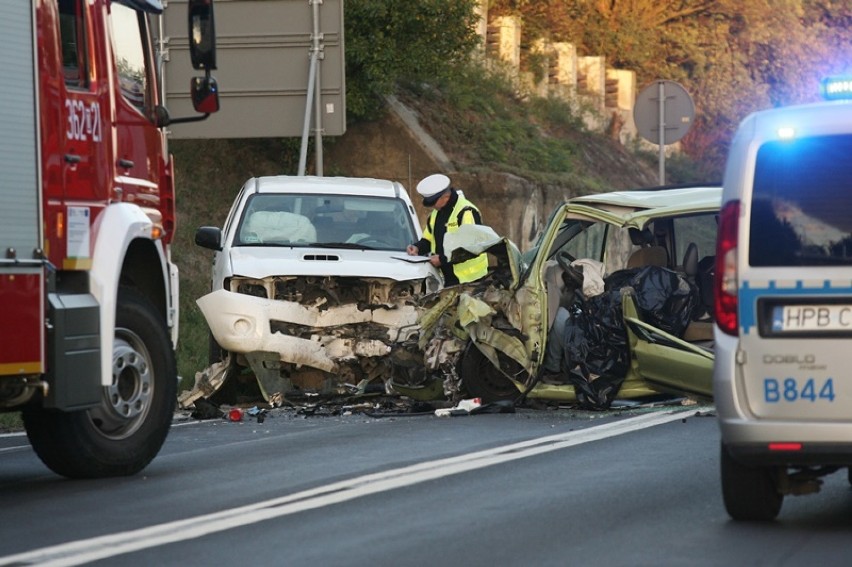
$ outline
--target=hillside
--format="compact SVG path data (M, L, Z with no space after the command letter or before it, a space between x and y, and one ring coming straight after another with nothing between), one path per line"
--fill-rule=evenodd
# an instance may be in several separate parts
M564 111L564 102L541 103L541 108L498 92L492 93L491 104L459 107L446 97L437 95L421 96L408 92L399 96L404 111L414 115L422 135L407 126L399 110L390 110L379 120L354 126L339 140L334 141L326 151L325 174L379 177L400 180L412 193L419 179L437 171L448 173L457 187L462 189L482 210L486 222L525 249L553 208L564 199L582 194L656 184L656 157L653 167L604 135L587 132L570 116L556 114ZM436 143L440 149L438 157L428 148ZM420 210L422 218L428 211Z
M655 184L656 174L648 159L640 159L604 135L588 133L562 115L548 121L547 107L534 114L528 104L497 93L490 109L475 105L460 107L437 95L423 96L409 92L399 97L425 132L443 152L428 151L428 141L410 130L398 113L388 110L379 119L350 126L342 138L325 140L324 175L389 178L401 181L411 193L421 177L440 170L451 175L455 184L482 208L485 221L523 248L530 242L554 206L574 195ZM201 225L222 225L233 198L245 180L253 176L297 173L299 140L253 139L249 140L178 140L170 143L176 161L178 223L173 255L180 268L181 326L178 361L184 387L190 386L195 373L207 366L207 328L194 300L209 291L211 253L194 245L194 230ZM526 163L543 164L538 168L524 167Z

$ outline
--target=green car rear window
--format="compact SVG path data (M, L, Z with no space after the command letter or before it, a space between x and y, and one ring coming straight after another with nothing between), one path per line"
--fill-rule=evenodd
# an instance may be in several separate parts
M852 264L852 135L805 138L766 143L759 149L756 162L750 221L749 250L749 263L753 266L831 266Z

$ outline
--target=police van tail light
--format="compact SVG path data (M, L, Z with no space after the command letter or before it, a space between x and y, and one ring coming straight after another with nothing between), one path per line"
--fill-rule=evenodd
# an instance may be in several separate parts
M740 202L735 200L725 204L721 211L717 241L717 247L715 260L714 305L715 320L722 331L730 335L737 335L738 327L738 319L737 312L738 304L737 251Z
M794 452L802 450L802 443L796 442L771 442L767 445L769 450L775 452Z

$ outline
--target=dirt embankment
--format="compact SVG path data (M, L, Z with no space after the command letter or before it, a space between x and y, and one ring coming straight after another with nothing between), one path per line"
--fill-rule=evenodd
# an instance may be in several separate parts
M576 172L569 172L562 178L558 175L547 176L547 181L527 179L518 175L490 170L487 164L470 164L463 149L450 148L439 132L430 131L430 113L439 109L412 106L410 102L403 106L394 103L382 119L349 127L345 134L328 145L324 151L324 174L393 179L401 182L412 196L422 219L427 214L416 197L414 188L419 180L434 172L448 173L456 187L461 189L481 209L484 220L500 234L508 236L524 251L556 205L573 196L595 190L605 191L654 185L656 176L652 169L619 145L602 136L579 132L570 134L581 149Z

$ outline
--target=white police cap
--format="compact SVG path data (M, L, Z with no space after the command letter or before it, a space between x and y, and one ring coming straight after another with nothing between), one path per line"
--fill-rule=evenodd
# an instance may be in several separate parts
M444 192L451 188L451 180L445 174L433 174L426 177L417 184L417 191L423 198L423 206L432 206L440 197Z

